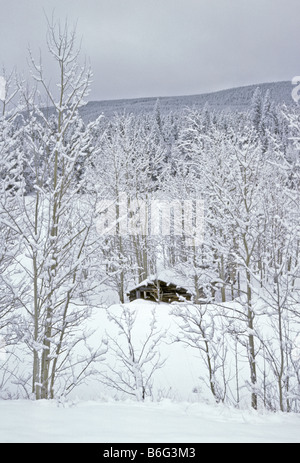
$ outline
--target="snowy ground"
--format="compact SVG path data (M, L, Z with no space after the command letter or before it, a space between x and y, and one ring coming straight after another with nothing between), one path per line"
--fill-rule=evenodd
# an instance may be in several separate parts
M201 361L198 354L183 347L181 343L172 343L170 336L179 330L170 312L170 306L162 303L157 309L158 327L167 329L169 338L161 347L162 356L167 358L166 365L156 373L154 384L154 402L150 398L145 403L139 403L125 395L118 396L114 390L107 389L97 381L88 381L74 390L63 404L56 401L12 400L0 400L0 442L51 442L156 443L241 442L300 442L300 415L266 412L261 409L256 412L249 407L249 393L245 394L245 401L241 409L214 403L208 390L204 388L199 378L201 372ZM133 335L136 346L148 330L152 310L157 304L138 301L127 305L138 312ZM107 319L107 314L104 309L95 312L89 323L96 330L91 339L92 343L96 345L108 331L113 337L118 338L118 330ZM109 311L119 313L121 306L115 305ZM241 374L244 367L240 364ZM101 369L106 365L100 365Z
M178 403L172 403L167 400L157 403L116 402L82 401L74 405L67 404L58 406L56 402L19 400L21 401L0 401L0 442L65 442L80 443L95 442L118 443L158 443L239 442L300 443L300 416L283 414L262 414L252 411L242 411L220 405L213 406L204 404Z

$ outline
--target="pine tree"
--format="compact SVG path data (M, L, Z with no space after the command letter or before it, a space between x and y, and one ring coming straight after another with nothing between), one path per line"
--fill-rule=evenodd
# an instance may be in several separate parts
M261 89L257 87L253 94L252 101L251 99L250 115L250 119L252 123L254 128L257 132L259 134L261 129L262 111L262 103L263 105Z

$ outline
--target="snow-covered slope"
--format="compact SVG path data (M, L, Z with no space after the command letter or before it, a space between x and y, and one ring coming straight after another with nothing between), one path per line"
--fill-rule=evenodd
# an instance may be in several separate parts
M242 411L220 405L214 405L183 403L175 403L165 400L159 403L113 402L88 401L58 406L55 402L43 401L0 401L0 442L67 442L78 443L85 442L126 443L184 443L237 442L300 443L300 417L297 415L262 413L251 411Z
M282 82L264 83L223 90L217 92L195 95L178 96L168 97L159 97L160 105L160 110L165 113L180 111L186 107L192 107L199 109L203 108L206 103L210 108L219 111L243 111L248 110L254 91L258 86L264 94L269 88L272 99L274 103L279 105L284 104L288 106L296 106L291 94L293 89L291 82L287 81ZM115 113L121 113L125 111L129 113L147 113L153 111L157 98L153 97L149 98L128 99L120 100L92 101L80 109L81 114L84 120L88 121L96 119L102 113L106 116L111 116Z
M171 313L173 306L168 304L159 304L139 300L122 306L117 304L109 308L109 312L105 309L97 309L83 329L87 331L93 328L95 333L89 339L90 345L95 346L105 337L118 341L122 346L120 329L107 315L119 317L124 308L137 315L131 332L134 347L138 350L144 341L151 325L152 313L155 309L158 330L166 330L167 336L162 341L159 348L162 359L166 359L164 366L156 371L153 377L153 397L148 396L144 402L137 402L134 396L130 396L105 385L97 379L88 378L62 401L0 400L0 442L161 442L174 442L300 442L300 416L295 414L271 413L262 409L255 411L250 408L249 391L245 390L245 397L240 409L221 404L216 404L208 388L200 378L205 376L205 368L196 349L186 348L182 343L173 342L178 332L177 319ZM114 366L116 361L115 354L108 351L105 361L97 366L102 373L107 371L107 365ZM248 375L247 364L245 359L245 370Z

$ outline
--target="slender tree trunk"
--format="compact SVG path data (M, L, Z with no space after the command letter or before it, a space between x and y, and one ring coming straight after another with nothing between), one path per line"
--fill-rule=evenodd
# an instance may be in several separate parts
M257 409L257 394L256 390L257 384L256 359L255 351L254 330L254 313L252 307L251 277L249 270L246 271L247 279L247 303L248 309L247 314L248 330L249 354L250 376L252 388L251 399L251 406L255 409Z
M38 294L37 271L37 260L35 255L33 258L33 265L34 279L33 283L34 287L34 297L33 301L34 305L34 342L38 344L39 326L39 321L38 298ZM40 388L39 384L40 380L39 373L40 375L40 366L39 362L40 362L38 351L34 347L33 356L33 376L32 391L35 395L36 399L40 399Z

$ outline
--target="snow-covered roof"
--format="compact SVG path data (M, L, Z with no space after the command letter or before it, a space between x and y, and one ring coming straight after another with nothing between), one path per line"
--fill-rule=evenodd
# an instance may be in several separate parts
M193 294L193 288L194 286L191 278L187 277L183 275L179 275L171 269L165 269L160 271L155 274L149 275L147 279L143 280L141 283L129 287L128 292L143 286L153 283L158 280L166 283L175 285L178 287L184 288Z

